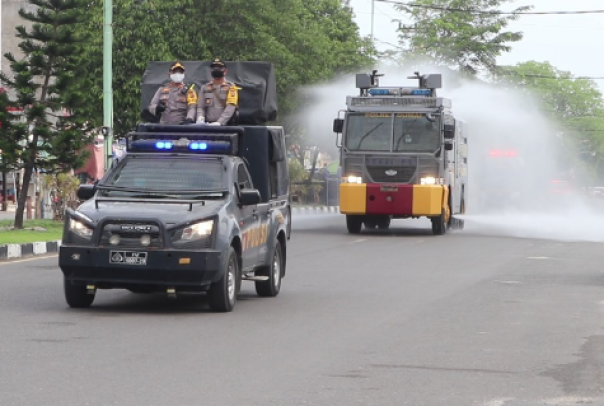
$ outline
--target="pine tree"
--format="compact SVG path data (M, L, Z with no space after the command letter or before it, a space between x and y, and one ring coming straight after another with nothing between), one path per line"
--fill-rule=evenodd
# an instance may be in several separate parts
M78 115L77 109L84 99L80 84L83 73L78 60L85 42L81 30L76 31L78 25L86 20L85 5L82 0L28 0L35 8L35 12L20 10L20 16L34 25L28 30L22 26L17 27L17 37L22 40L19 46L25 57L19 61L11 54L4 55L10 63L12 75L0 73L0 82L15 95L11 100L4 100L0 105L0 116L4 116L9 107L22 109L21 119L12 121L3 131L0 149L11 151L7 156L16 168L24 169L22 192L18 197L18 204L15 216L15 228L23 228L23 216L29 188L34 170L43 168L52 171L67 171L81 166L86 157L81 151L90 140L86 137L86 118ZM50 157L42 163L39 159L41 153Z

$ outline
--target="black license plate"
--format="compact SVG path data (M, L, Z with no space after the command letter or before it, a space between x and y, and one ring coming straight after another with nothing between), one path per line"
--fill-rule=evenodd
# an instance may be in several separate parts
M110 251L110 263L113 264L138 265L147 265L148 252L118 251Z

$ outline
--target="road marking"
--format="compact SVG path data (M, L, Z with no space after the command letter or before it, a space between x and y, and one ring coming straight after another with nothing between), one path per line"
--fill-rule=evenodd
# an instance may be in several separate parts
M53 254L55 255L39 256L25 259L17 260L13 260L4 262L0 262L0 266L12 265L13 264L18 263L35 261L47 259L51 258L56 257L59 255L57 254Z
M522 284L523 283L519 281L507 280L509 281L496 280L493 282L504 284L514 285L518 284Z
M359 239L348 243L349 245L352 244L360 243L368 240L366 239Z
M503 398L501 399L495 399L487 402L482 405L484 406L503 406L508 402L514 400L514 398Z
M527 259L540 260L552 259L549 257L527 257Z

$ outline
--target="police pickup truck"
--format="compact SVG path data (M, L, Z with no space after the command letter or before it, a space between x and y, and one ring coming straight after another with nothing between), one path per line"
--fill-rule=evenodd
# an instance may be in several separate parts
M234 308L242 280L254 281L257 295L270 297L278 295L286 267L286 246L291 230L291 210L289 200L289 182L283 129L279 127L259 126L215 127L204 125L165 125L142 123L127 138L127 153L96 185L80 185L77 197L86 201L75 210L67 209L59 262L64 278L64 294L70 307L88 307L93 303L97 289L127 289L136 293L162 292L173 298L181 292L206 292L210 310L228 312Z

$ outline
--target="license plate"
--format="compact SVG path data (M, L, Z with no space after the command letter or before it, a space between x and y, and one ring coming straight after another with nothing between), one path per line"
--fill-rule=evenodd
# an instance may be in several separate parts
M137 265L146 265L148 253L146 252L119 251L118 251L110 251L110 263L114 264Z
M396 192L398 191L398 187L396 186L381 186L381 191L384 192Z

